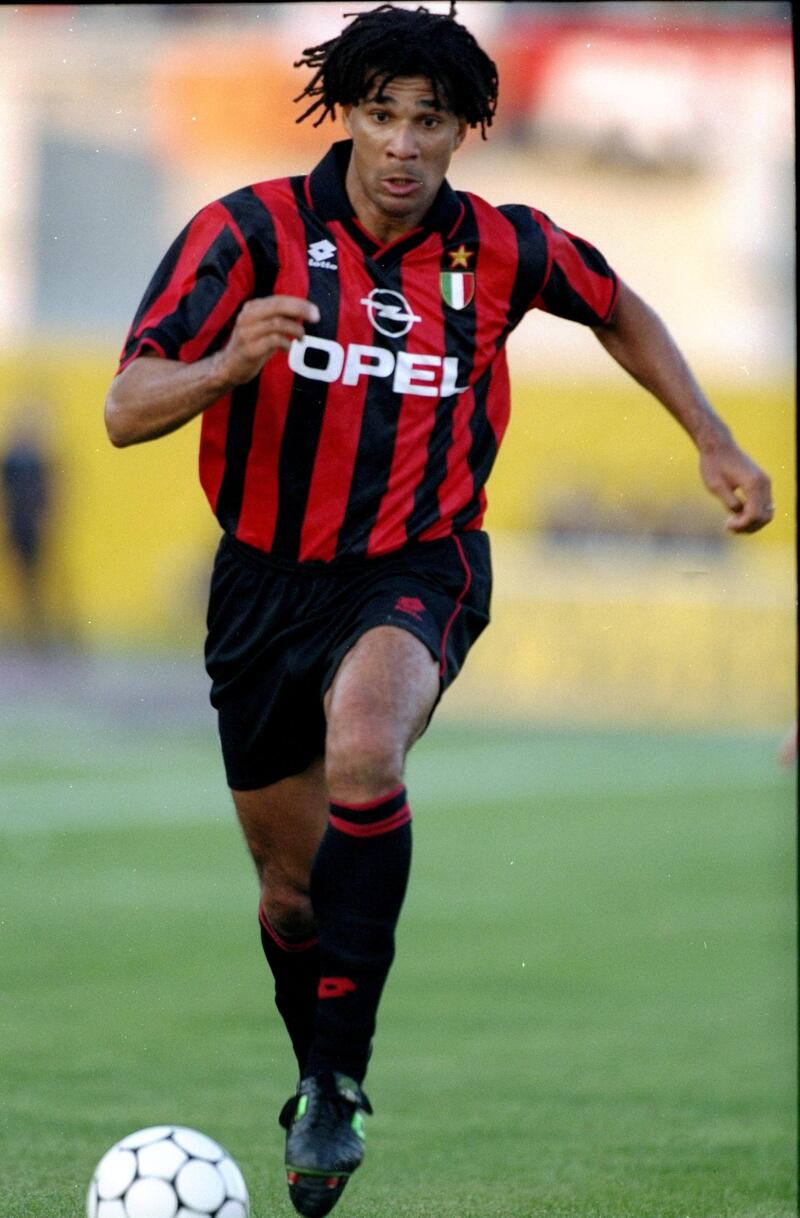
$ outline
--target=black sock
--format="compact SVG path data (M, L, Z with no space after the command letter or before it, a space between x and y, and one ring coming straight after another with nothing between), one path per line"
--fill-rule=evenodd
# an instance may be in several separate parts
M259 911L262 948L275 980L275 1004L285 1023L302 1074L312 1041L319 980L319 942L316 937L300 942L294 942L283 939L270 924L262 907Z
M330 820L312 867L310 892L320 935L320 976L314 1038L304 1073L308 1075L337 1070L361 1082L365 1074L380 996L394 955L394 933L407 884L411 857L411 816L404 786L375 801L356 805L331 802Z

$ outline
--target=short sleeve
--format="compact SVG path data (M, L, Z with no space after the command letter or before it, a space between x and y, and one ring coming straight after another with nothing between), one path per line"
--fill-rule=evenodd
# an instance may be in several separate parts
M120 358L120 370L147 349L169 359L193 362L223 345L241 306L254 292L253 260L247 242L229 209L219 200L200 211L173 242L149 284L136 314Z
M530 309L537 308L568 320L594 327L607 323L613 313L618 294L618 278L598 249L587 241L560 228L544 213L532 208L510 205L501 209L516 229L519 260L515 296L516 311L519 316Z

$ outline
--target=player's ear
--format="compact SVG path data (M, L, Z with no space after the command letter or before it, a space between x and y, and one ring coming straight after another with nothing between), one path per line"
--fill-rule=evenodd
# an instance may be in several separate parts
M457 131L454 137L453 149L454 151L460 147L466 137L467 129L467 123L465 117L458 117L457 122L458 126Z
M341 115L342 123L348 135L352 135L352 126L350 117L352 109L352 104L341 105Z

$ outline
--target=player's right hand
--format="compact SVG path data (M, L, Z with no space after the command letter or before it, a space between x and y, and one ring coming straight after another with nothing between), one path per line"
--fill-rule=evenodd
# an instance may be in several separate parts
M319 308L309 300L291 296L278 296L251 299L242 306L227 344L218 354L219 367L225 380L232 386L246 383L258 375L268 359L278 351L287 351L294 340L303 338L305 333L304 324L319 322Z

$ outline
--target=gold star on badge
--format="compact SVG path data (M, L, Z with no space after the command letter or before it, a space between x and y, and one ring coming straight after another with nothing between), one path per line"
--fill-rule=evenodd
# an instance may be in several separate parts
M473 257L473 251L468 250L462 242L459 248L448 252L451 263L450 269L453 270L459 267L468 268L469 264L469 260Z

